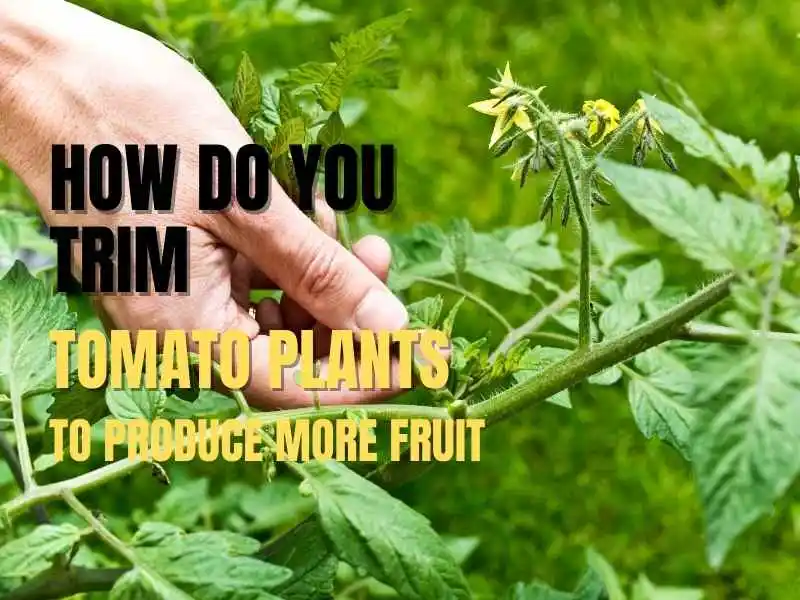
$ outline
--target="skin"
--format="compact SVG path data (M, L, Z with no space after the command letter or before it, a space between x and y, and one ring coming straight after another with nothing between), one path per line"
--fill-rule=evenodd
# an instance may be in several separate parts
M31 190L47 223L56 226L185 226L190 230L190 294L181 296L96 296L97 307L109 325L119 329L181 329L244 330L251 339L253 373L246 393L251 404L272 408L310 405L312 396L295 385L293 375L285 376L286 389L276 391L267 388L268 335L271 329L315 329L322 348L330 329L398 330L407 326L407 311L385 285L391 257L387 243L371 235L355 243L352 255L335 240L335 217L324 202L317 202L319 227L298 209L273 179L268 211L250 215L235 207L223 213L201 214L197 209L198 147L201 143L222 144L234 151L252 141L213 86L191 64L154 39L61 0L0 0L0 156ZM50 151L52 144L79 144L89 147L99 144L179 144L180 159L172 214L133 214L126 197L122 210L108 215L90 207L86 213L56 213L50 209ZM372 402L396 391L332 391L319 394L322 403ZM256 308L255 319L248 314L250 289L277 288L284 292L282 301L263 300ZM80 253L74 252L76 272L80 269Z

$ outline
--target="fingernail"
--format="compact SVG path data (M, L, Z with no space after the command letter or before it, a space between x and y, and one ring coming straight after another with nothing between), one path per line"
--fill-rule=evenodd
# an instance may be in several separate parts
M356 310L355 319L356 325L359 329L376 331L383 330L393 331L402 329L407 325L408 319L407 310L400 300L388 291L374 289L369 291Z

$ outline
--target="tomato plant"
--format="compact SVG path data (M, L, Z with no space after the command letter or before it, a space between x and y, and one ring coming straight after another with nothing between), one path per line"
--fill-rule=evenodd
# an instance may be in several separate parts
M395 255L388 285L400 295L420 283L461 295L451 307L438 295L408 304L412 327L440 328L452 336L451 377L442 391L417 390L390 404L337 406L256 413L239 392L110 390L53 389L55 366L47 334L52 329L95 326L96 320L77 299L53 293L47 246L32 219L10 209L0 214L0 244L6 262L0 291L0 420L10 426L14 443L0 436L0 447L10 468L3 488L21 487L2 504L3 542L0 546L0 589L8 599L42 599L107 593L110 598L289 599L390 597L430 599L473 597L460 565L474 547L473 540L439 537L425 518L388 493L393 484L416 475L422 464L381 460L377 467L331 462L279 463L267 452L262 469L230 477L212 491L209 476L150 461L121 460L52 480L52 439L35 439L28 425L34 419L45 432L48 418L83 418L100 425L105 417L180 418L258 416L268 446L273 445L271 426L277 419L367 417L384 422L391 418L482 418L488 426L517 416L543 402L571 409L570 389L580 386L625 386L633 419L645 437L662 439L691 463L705 512L708 563L718 569L738 536L781 497L800 470L800 374L800 302L796 294L798 230L791 218L797 193L789 190L791 169L800 167L800 159L785 152L769 160L756 146L712 126L683 89L663 76L660 95L643 94L624 115L605 99L587 100L579 113L549 107L545 88L521 85L507 67L492 84L489 98L471 107L495 118L488 149L500 159L511 159L512 180L523 189L531 172L550 172L551 183L541 201L541 221L522 227L476 232L465 219L443 228L426 222L403 234L386 233ZM244 54L228 94L231 108L256 141L270 150L274 173L289 194L297 196L289 145L338 144L345 136L347 98L363 89L393 87L397 82L396 48L391 40L409 15L400 12L339 39L328 62L306 63L274 79L264 79ZM601 554L588 549L586 572L572 591L557 591L540 582L519 583L508 590L508 598L621 599L700 598L698 590L659 588L643 574L627 590ZM706 280L695 286L669 284L669 265L603 218L603 207L618 198L704 270ZM93 490L120 488L144 471L169 490L122 520L106 517L79 497ZM732 185L718 192L682 179L668 142L720 168ZM534 305L529 320L513 325L490 300L466 288L467 275ZM505 332L499 344L457 336L459 308L473 302ZM46 509L58 502L70 508L69 516L53 520ZM349 246L349 221L339 214L341 242ZM551 274L567 273L575 285L564 290ZM562 237L578 236L577 252L563 250ZM614 160L626 143L633 147L631 161ZM552 321L559 331L543 330Z

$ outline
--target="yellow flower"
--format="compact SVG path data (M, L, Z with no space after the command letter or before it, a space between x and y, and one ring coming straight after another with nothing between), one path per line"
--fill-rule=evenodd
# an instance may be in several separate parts
M657 122L653 119L645 115L636 122L636 132L637 136L641 136L645 127L645 121L649 122L650 127L654 134L661 134L663 131ZM647 110L644 100L639 98L631 109L632 112L641 112Z
M516 96L505 98L510 90L515 84L510 71L510 66L507 62L504 73L498 86L494 87L489 92L495 97L470 104L469 107L483 114L496 117L495 125L491 135L489 144L490 148L514 125L527 132L529 136L533 135L531 122L525 110L520 97Z
M620 119L620 114L618 109L611 103L603 99L599 99L592 101L585 101L582 108L582 112L588 117L588 134L590 139L597 137L593 144L600 143L606 136L614 130L619 127Z

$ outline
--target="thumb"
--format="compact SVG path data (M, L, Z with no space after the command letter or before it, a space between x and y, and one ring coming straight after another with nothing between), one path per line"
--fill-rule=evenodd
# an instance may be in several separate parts
M226 222L220 234L223 241L245 256L281 289L321 323L332 329L369 330L398 330L407 326L408 314L402 302L356 257L323 231L293 203L274 178L271 178L270 203L262 213L246 213L235 203L223 216Z

